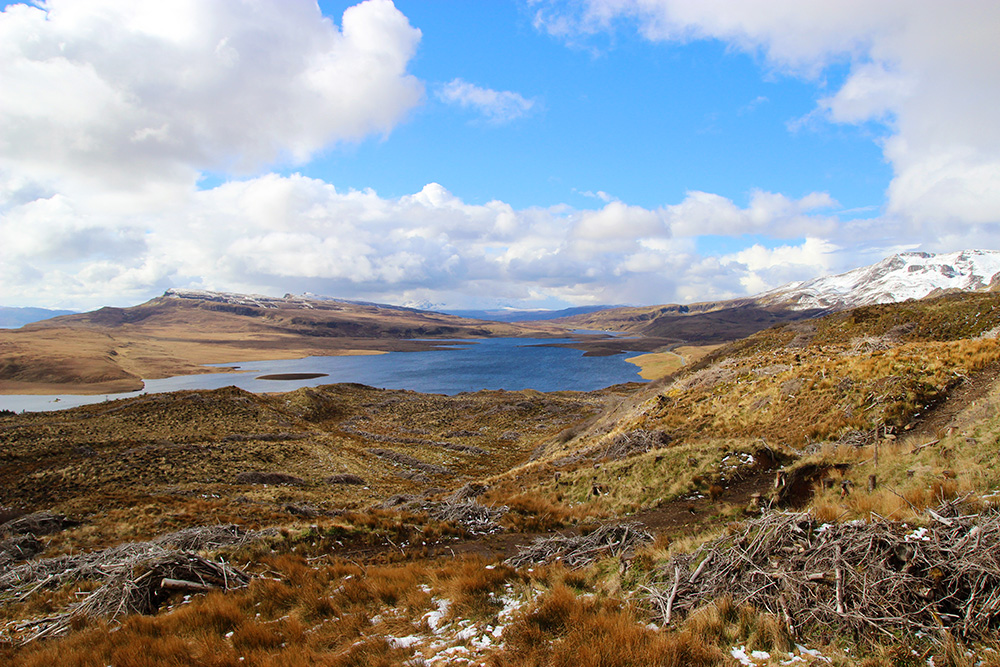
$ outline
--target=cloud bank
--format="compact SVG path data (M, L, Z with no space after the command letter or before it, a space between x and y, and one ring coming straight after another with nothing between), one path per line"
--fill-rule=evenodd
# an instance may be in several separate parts
M826 233L835 223L814 210L830 203L822 192L795 201L774 193L756 192L745 209L722 197L693 191L679 204L651 210L613 201L595 210L576 210L563 206L517 210L500 200L477 206L463 202L439 184L430 183L417 193L389 200L370 190L342 192L324 181L300 175L284 176L270 174L192 193L160 211L137 216L80 205L60 194L7 208L2 223L5 242L0 276L6 297L34 303L100 305L109 293L129 304L174 285L278 294L288 291L305 291L396 302L428 302L477 306L476 294L507 302L559 303L654 302L737 296L759 283L769 267L764 259L740 255L725 259L713 272L695 252L695 238L702 233L751 234L763 228L789 234L789 249L766 252L797 254L807 277L832 245L799 236Z
M730 298L866 263L898 250L1000 247L1000 127L993 119L1000 102L1000 62L995 57L991 27L1000 24L1000 6L991 3L861 2L826 3L617 0L534 4L537 26L568 39L627 27L654 41L716 39L758 54L779 74L817 78L833 63L849 63L847 79L819 101L813 115L825 123L877 123L885 129L883 151L894 170L884 209L870 219L841 220L833 196L818 191L801 197L755 190L741 203L709 192L689 191L681 201L645 209L598 191L592 209L563 205L517 209L502 201L470 205L435 182L405 197L384 197L371 190L342 190L316 177L268 173L275 165L304 164L332 146L390 134L424 98L424 84L408 72L422 36L389 0L369 0L346 10L338 26L307 0L187 0L167 4L118 0L51 0L38 6L14 5L0 16L0 303L79 308L133 304L175 286L278 294L304 291L380 301L472 307L511 303L534 306L599 303L657 303ZM465 107L496 124L530 114L534 101L455 79L434 92L442 100ZM711 237L736 237L742 250L708 256L701 242ZM219 186L198 187L206 172L232 175Z

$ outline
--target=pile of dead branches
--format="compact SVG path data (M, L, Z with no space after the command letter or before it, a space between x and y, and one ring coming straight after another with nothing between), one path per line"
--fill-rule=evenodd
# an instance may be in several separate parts
M378 457L388 461L394 464L408 467L424 473L435 475L450 475L451 471L444 467L439 465L429 463L417 458L397 451L379 448L373 448L368 451Z
M846 432L837 440L837 444L859 448L874 445L879 439L879 428L864 430L851 430Z
M966 638L996 625L1000 617L1000 512L962 513L961 504L947 504L928 512L928 525L919 527L885 520L823 525L808 514L771 512L746 524L744 531L727 535L701 547L694 554L677 556L667 565L664 582L646 589L651 604L666 624L679 612L686 613L714 599L729 597L739 605L747 603L779 616L793 636L807 629L830 628L845 632L951 631Z
M495 533L503 530L498 521L508 512L507 506L486 506L474 501L444 501L446 502L431 503L425 510L431 518L441 521L451 522L460 525L470 533L478 535Z
M448 500L452 502L457 502L468 501L479 497L489 490L489 486L485 484L474 482L470 482L461 487L448 496Z
M187 529L159 537L153 541L128 543L100 551L31 561L11 568L0 574L0 603L25 600L39 590L56 588L66 583L86 580L102 582L101 586L70 607L67 612L48 618L20 624L19 630L33 629L24 642L60 633L67 629L73 617L80 615L103 616L114 619L129 613L151 613L174 590L197 592L216 588L224 590L245 586L250 580L245 573L221 561L215 562L199 555L195 551L214 551L224 547L235 548L268 535L267 531L243 531L235 526L211 526Z
M515 567L559 561L572 568L583 567L602 557L609 556L619 556L642 545L652 542L653 538L638 521L624 523L606 524L585 535L573 536L556 535L551 537L537 539L519 551L517 555L507 560L507 564Z
M45 511L38 511L15 518L0 524L0 536L4 537L29 534L39 536L51 534L80 524L79 522L69 519L63 515Z
M14 563L30 559L42 551L43 545L34 534L28 533L21 535L17 535L4 539L0 539L0 568L4 568Z
M251 578L246 573L224 562L215 562L193 553L165 551L156 555L139 551L129 558L101 565L100 573L105 575L103 584L79 602L75 603L65 612L52 617L22 623L18 629L32 631L20 641L27 643L44 637L62 634L71 626L73 618L81 616L103 617L113 621L130 614L152 614L175 592L197 593L213 590L229 590L246 586Z
M382 509L392 509L405 512L426 514L429 518L444 522L449 522L459 525L472 534L479 535L496 533L502 530L499 520L510 510L505 506L484 506L473 500L456 500L452 497L443 501L432 501L420 496L405 494L397 494L379 504Z

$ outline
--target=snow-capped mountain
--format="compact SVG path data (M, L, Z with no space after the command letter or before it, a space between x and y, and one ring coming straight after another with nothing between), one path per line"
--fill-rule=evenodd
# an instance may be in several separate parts
M842 309L881 303L888 303L921 298L946 290L983 291L1000 285L1000 251L982 250L967 250L944 254L917 252L900 253L875 264L840 274L789 284L759 295L758 300L763 303L787 305L796 310L817 309Z

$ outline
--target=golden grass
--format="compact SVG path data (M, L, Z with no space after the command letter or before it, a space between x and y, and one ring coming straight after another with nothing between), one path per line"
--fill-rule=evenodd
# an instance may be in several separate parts
M672 352L661 352L657 353L650 353L627 358L624 360L640 367L639 375L643 378L649 380L656 380L674 373L685 365L685 359L679 354Z
M546 595L538 606L522 620L504 630L505 650L492 656L488 664L498 667L517 667L531 665L551 665L557 667L622 667L638 665L689 666L725 665L725 657L719 649L705 644L689 633L666 635L652 631L640 623L632 611L616 601L577 597L568 587L559 585Z

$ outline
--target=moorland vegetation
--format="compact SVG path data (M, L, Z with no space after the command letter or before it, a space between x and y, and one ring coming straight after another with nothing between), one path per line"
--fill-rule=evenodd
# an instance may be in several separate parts
M1000 294L983 292L861 308L816 318L787 321L719 347L651 384L622 385L591 393L481 392L446 397L341 384L267 396L232 389L147 396L59 412L0 416L0 659L11 665L678 665L1000 665L1000 452Z

